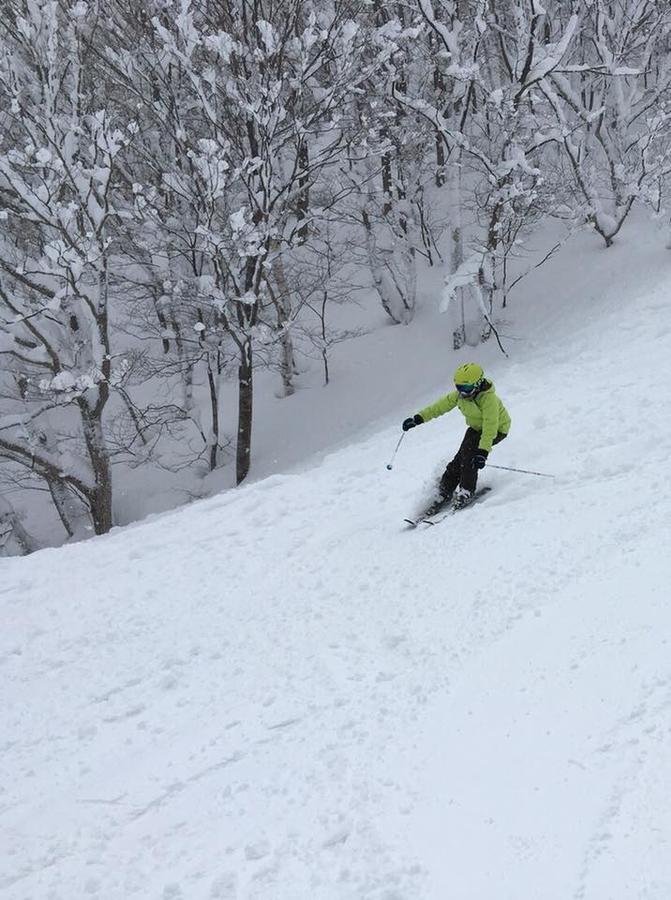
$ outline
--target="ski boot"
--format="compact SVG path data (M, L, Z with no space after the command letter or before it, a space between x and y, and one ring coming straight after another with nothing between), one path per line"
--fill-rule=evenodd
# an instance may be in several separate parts
M449 496L440 496L426 509L422 515L422 518L429 518L444 510L450 505L451 499L451 495Z
M452 499L452 507L454 510L458 510L470 504L474 496L473 492L460 486L455 489Z

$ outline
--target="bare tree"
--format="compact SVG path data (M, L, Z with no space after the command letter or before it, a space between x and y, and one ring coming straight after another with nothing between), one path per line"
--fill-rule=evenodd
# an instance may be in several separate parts
M5 4L0 29L0 105L3 111L4 136L0 158L0 201L4 208L5 227L0 242L0 301L3 369L0 402L0 455L13 466L27 470L47 484L66 531L73 535L81 524L82 509L90 518L96 533L107 532L112 524L112 476L104 419L114 375L110 330L109 269L113 243L114 207L111 198L119 155L130 137L114 127L96 95L85 65L92 37L80 6L14 1Z
M444 143L452 218L452 262L444 297L444 308L452 308L458 299L462 318L455 331L455 347L464 341L476 342L494 331L491 315L504 234L514 232L521 221L531 224L538 213L537 193L542 180L544 152L557 139L548 126L548 115L538 104L539 90L564 59L577 31L578 17L572 13L565 22L553 22L541 4L516 0L498 3L416 0L417 8L437 49L438 77L426 82L427 96L412 95L395 86L395 99L431 123ZM465 308L467 295L473 302L476 333L469 336ZM467 248L463 230L466 214L472 223Z
M141 192L145 216L155 224L157 241L149 257L164 256L171 286L188 281L193 301L215 310L218 322L236 349L238 373L237 483L245 478L250 466L255 350L270 331L282 347L282 372L286 392L291 390L293 359L291 332L293 295L285 273L285 255L303 242L309 225L306 200L320 175L338 161L346 146L341 112L348 95L366 82L387 52L385 47L362 67L360 48L364 38L352 16L360 4L342 1L320 6L299 0L283 4L244 0L226 5L183 1L173 19L164 8L152 21L155 34L141 45L118 49L113 57L117 75L142 107L150 127L169 136L171 150L167 156L150 135L144 151L156 176ZM290 115L300 108L300 118Z
M575 188L565 195L566 202L576 208L577 215L590 223L608 246L612 244L637 199L656 203L671 169L670 133L671 69L668 52L671 35L671 11L668 4L642 0L614 3L603 0L596 0L582 7L583 28L566 63L555 68L540 86L555 116L567 163L563 177Z

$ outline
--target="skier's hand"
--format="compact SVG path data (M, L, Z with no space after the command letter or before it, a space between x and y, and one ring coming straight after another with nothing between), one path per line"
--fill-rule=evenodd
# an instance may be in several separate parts
M482 449L478 449L474 455L473 460L474 465L477 469L481 470L485 467L488 455L488 451Z
M409 430L414 427L423 424L424 421L421 415L415 414L414 416L405 419L402 424L402 429L404 432Z

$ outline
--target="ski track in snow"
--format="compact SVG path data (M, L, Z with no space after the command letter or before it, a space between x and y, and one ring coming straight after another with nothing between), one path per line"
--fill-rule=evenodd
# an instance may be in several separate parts
M263 898L267 900L669 900L671 881L669 580L668 536L671 440L665 407L666 369L659 373L660 390L641 391L636 372L671 359L671 311L662 288L646 292L584 328L568 356L559 346L493 374L514 418L511 438L493 452L491 462L558 473L554 482L485 469L484 477L495 489L482 503L434 528L406 532L402 523L461 434L456 412L408 435L392 474L383 468L396 428L334 454L305 475L278 476L100 539L4 563L0 649L2 749L0 892L6 900Z

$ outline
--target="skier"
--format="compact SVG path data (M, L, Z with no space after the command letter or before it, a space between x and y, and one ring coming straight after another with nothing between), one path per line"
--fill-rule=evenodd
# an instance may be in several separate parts
M511 422L509 414L495 392L493 383L485 378L484 371L479 364L470 362L460 365L454 372L455 389L402 422L402 430L406 431L450 411L457 406L465 417L468 426L464 437L457 453L447 466L440 481L439 490L440 498L425 515L430 515L451 501L453 507L458 509L470 503L476 490L478 471L484 467L491 448L507 436Z

